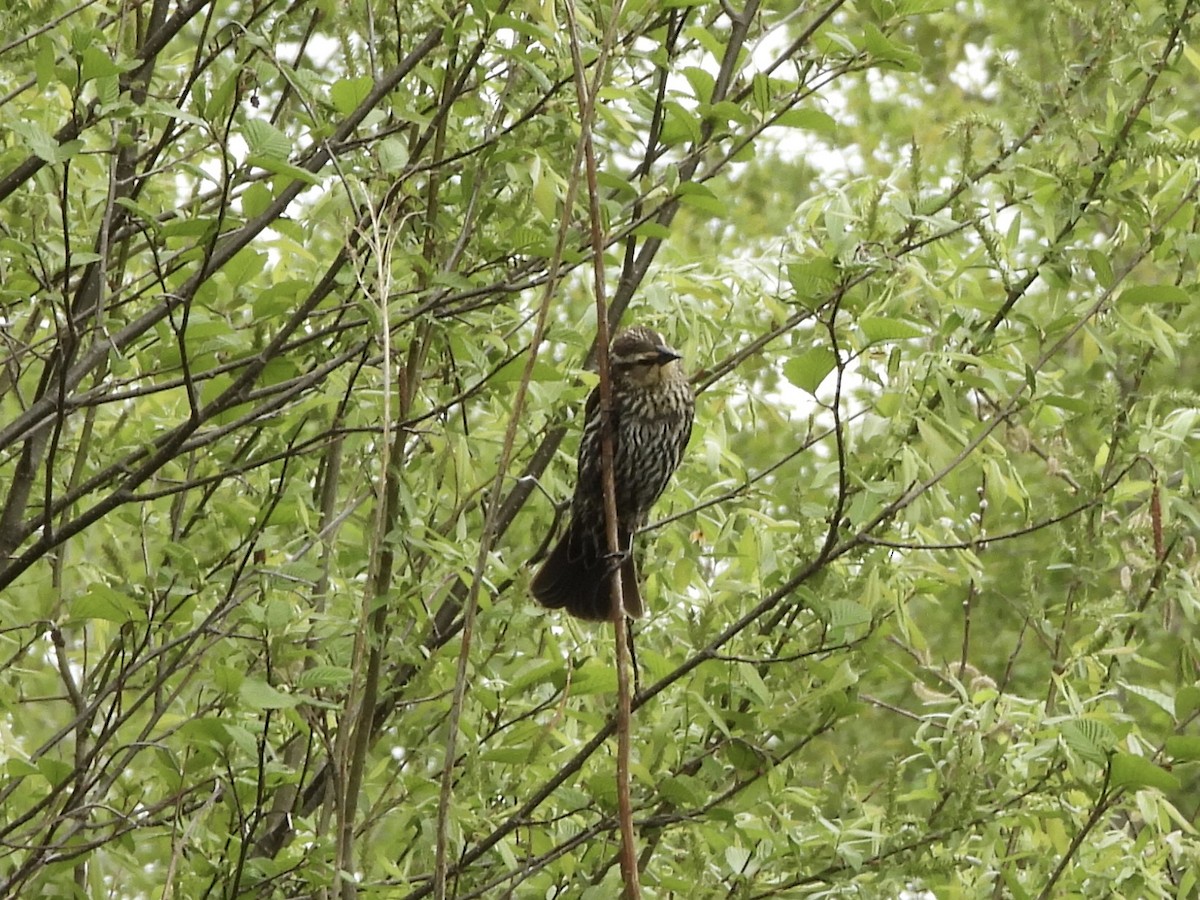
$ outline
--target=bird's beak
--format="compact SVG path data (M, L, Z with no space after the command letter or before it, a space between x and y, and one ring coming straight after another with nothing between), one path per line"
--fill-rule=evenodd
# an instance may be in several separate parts
M658 345L655 349L658 355L657 362L660 365L664 365L670 362L681 358L681 354L673 349L665 345Z

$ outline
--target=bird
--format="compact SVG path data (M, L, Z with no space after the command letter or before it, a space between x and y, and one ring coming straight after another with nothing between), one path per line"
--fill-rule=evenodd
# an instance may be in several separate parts
M619 554L612 556L608 545L601 469L602 421L599 388L594 389L587 399L568 526L531 581L531 593L544 608L563 609L579 619L597 621L611 619L611 577L619 570L624 608L628 616L639 619L644 613L632 548L632 536L645 525L649 511L669 483L690 438L694 415L694 397L678 351L667 344L659 333L642 325L622 329L612 340L609 358L611 380L613 463Z

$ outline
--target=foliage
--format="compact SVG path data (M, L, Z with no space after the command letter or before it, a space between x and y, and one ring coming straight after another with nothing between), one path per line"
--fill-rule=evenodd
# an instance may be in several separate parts
M595 140L612 318L660 327L696 369L698 422L686 460L642 543L650 620L637 624L633 784L647 897L894 896L915 885L940 897L1176 897L1194 893L1198 870L1197 499L1198 143L1194 0L1015 3L878 0L610 3L416 2L406 5L212 0L70 3L47 0L6 6L0 75L0 896L455 896L616 896L611 636L548 616L527 598L528 567L567 494L595 324L581 133ZM474 611L448 803L439 795L466 612ZM573 88L572 38L602 89L593 127Z

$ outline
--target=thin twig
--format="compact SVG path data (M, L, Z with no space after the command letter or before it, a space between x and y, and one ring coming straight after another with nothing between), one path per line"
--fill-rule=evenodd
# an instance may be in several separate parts
M585 81L577 18L573 0L565 4L569 26L569 40L575 75L575 83L581 114L581 133L587 177L594 286L597 317L597 353L601 425L601 477L606 523L606 534L609 553L614 560L627 548L620 547L613 471L612 394L609 352L609 323L605 289L604 240L595 154L591 129L595 113L595 99L605 76L607 59L622 1L615 0L593 75L594 81L590 89ZM629 778L631 708L630 655L621 577L610 578L618 692L616 782L621 843L620 860L626 900L637 900L641 897Z

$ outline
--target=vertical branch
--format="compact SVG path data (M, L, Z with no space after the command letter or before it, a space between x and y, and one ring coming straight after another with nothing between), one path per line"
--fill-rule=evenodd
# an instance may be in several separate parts
M449 858L449 829L458 735L466 691L469 662L479 592L490 551L499 533L504 509L503 482L513 454L516 434L544 333L551 302L556 290L579 184L579 177L588 131L585 126L577 143L562 203L563 213L556 235L555 245L547 265L545 282L536 317L530 351L517 388L489 496L479 548L463 608L462 634L447 728L448 732L442 771L437 815L435 861L431 891L436 900L445 900Z
M569 23L569 38L578 100L581 111L581 127L589 200L589 213L597 328L597 352L601 425L601 478L608 550L614 560L622 551L619 541L613 469L612 394L609 354L608 314L605 289L604 244L592 131L596 97L604 79L608 54L621 6L620 0L615 0L608 29L601 47L590 90L586 82L573 0L568 0L565 6ZM630 660L621 577L610 578L618 689L616 783L621 837L620 862L627 900L637 900L641 897L629 780L631 700Z
M337 838L335 859L340 872L352 871L356 812L377 701L388 610L387 599L393 572L394 552L387 539L397 516L399 487L396 467L403 452L404 431L395 429L392 396L395 383L389 300L391 294L393 249L401 224L383 221L384 207L367 204L371 228L367 241L375 267L370 285L359 274L359 285L368 297L374 287L380 315L382 398L382 421L379 447L380 464L370 558L371 575L364 592L360 624L356 634L352 667L356 677L346 703L347 721L338 730L335 755L334 801ZM356 893L355 883L347 877L341 881L340 894L343 900L353 900Z

